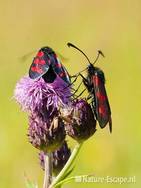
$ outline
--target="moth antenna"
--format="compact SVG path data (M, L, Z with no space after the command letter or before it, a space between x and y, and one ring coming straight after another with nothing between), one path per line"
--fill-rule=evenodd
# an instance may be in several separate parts
M98 60L100 55L103 57L105 57L102 51L100 50L98 50L98 53L96 58L93 64L94 65L97 61Z
M86 58L88 61L90 65L91 63L89 59L85 53L80 49L71 43L67 43L68 47L72 47L76 49L82 53Z

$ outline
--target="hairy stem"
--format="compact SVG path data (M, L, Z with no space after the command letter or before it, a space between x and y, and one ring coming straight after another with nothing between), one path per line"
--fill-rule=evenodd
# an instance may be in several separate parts
M51 153L46 153L44 156L45 165L44 180L43 188L49 188L50 185L52 180L52 158Z
M62 180L62 179L65 174L69 169L77 156L83 143L78 143L75 147L69 159L64 167L58 175L54 180L52 183L49 187L50 188L54 188L57 183L61 180Z

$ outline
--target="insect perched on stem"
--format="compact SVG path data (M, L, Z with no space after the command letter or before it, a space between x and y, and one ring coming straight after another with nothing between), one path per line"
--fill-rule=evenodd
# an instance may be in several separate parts
M99 68L94 66L94 65L97 61L100 55L101 55L104 57L103 53L100 51L98 51L98 55L94 63L91 63L89 59L84 52L74 45L70 43L67 44L67 45L76 49L82 53L86 58L88 60L89 64L86 69L82 70L76 75L80 75L85 86L89 93L88 99L92 98L91 99L92 109L93 109L94 115L96 118L101 128L104 128L109 122L109 127L111 133L112 131L112 126L111 111L107 95L105 87L105 79L104 72ZM87 76L86 78L80 73L87 69Z
M68 84L70 84L70 78L68 73L64 66L61 63L55 52L49 47L42 47L38 52L35 58L34 58L29 70L29 77L32 79L36 79L42 77L48 83L52 83L56 79L57 75L61 78Z

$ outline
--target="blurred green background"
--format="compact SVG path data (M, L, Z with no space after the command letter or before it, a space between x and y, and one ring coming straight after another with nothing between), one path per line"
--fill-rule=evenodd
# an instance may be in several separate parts
M64 188L70 188L75 187L82 188L87 187L108 188L119 187L130 188L135 187L137 188L141 186L141 168L140 170L141 163L140 136L141 128L140 124L141 110L141 31L141 0L109 0L105 1L91 0L66 0L54 1L42 0L38 1L34 0L12 0L1 0L0 3L0 97L0 188L25 188L24 181L24 172L31 179L38 182L39 186L42 187L43 173L38 163L38 152L27 142L27 115L20 111L19 107L12 99L13 91L16 83L23 75L27 74L30 65L32 61L32 55L23 63L22 56L45 45L48 45L68 59L64 64L70 73L74 74L86 66L87 62L82 55L66 46L66 42L71 42L82 48L93 61L96 56L97 49L101 49L107 58L103 59L101 57L97 65L103 69L107 78L106 86L112 110L113 128L113 133L109 135L108 126L105 130L98 129L95 135L86 142L81 150L76 162L74 174L82 174L93 173L97 176L103 177L108 176L136 176L136 184L112 184L76 183L74 182L64 185ZM69 143L72 147L72 142Z

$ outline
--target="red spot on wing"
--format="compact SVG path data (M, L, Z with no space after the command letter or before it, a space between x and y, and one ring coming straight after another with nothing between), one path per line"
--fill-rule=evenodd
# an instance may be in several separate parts
M65 76L65 73L63 72L58 75L61 77Z
M59 62L58 64L57 62L56 67L61 68L62 66Z
M39 65L45 65L46 64L45 60L42 59L41 61L39 58L35 58L33 62L34 64Z
M98 91L96 94L97 98L101 101L105 101L106 100L106 96L102 94L102 93Z
M39 58L35 58L33 62L35 64L39 64Z
M40 50L37 54L38 57L42 57L44 54L45 53L41 51Z
M44 71L40 68L38 67L31 67L31 70L34 72L38 72L36 73L42 74L43 72Z
M42 65L46 64L45 60L40 60L40 63L38 63Z
M99 85L100 81L97 75L94 75L93 77L93 81L97 87Z
M106 115L106 111L104 106L100 106L98 110L101 115L104 116Z

